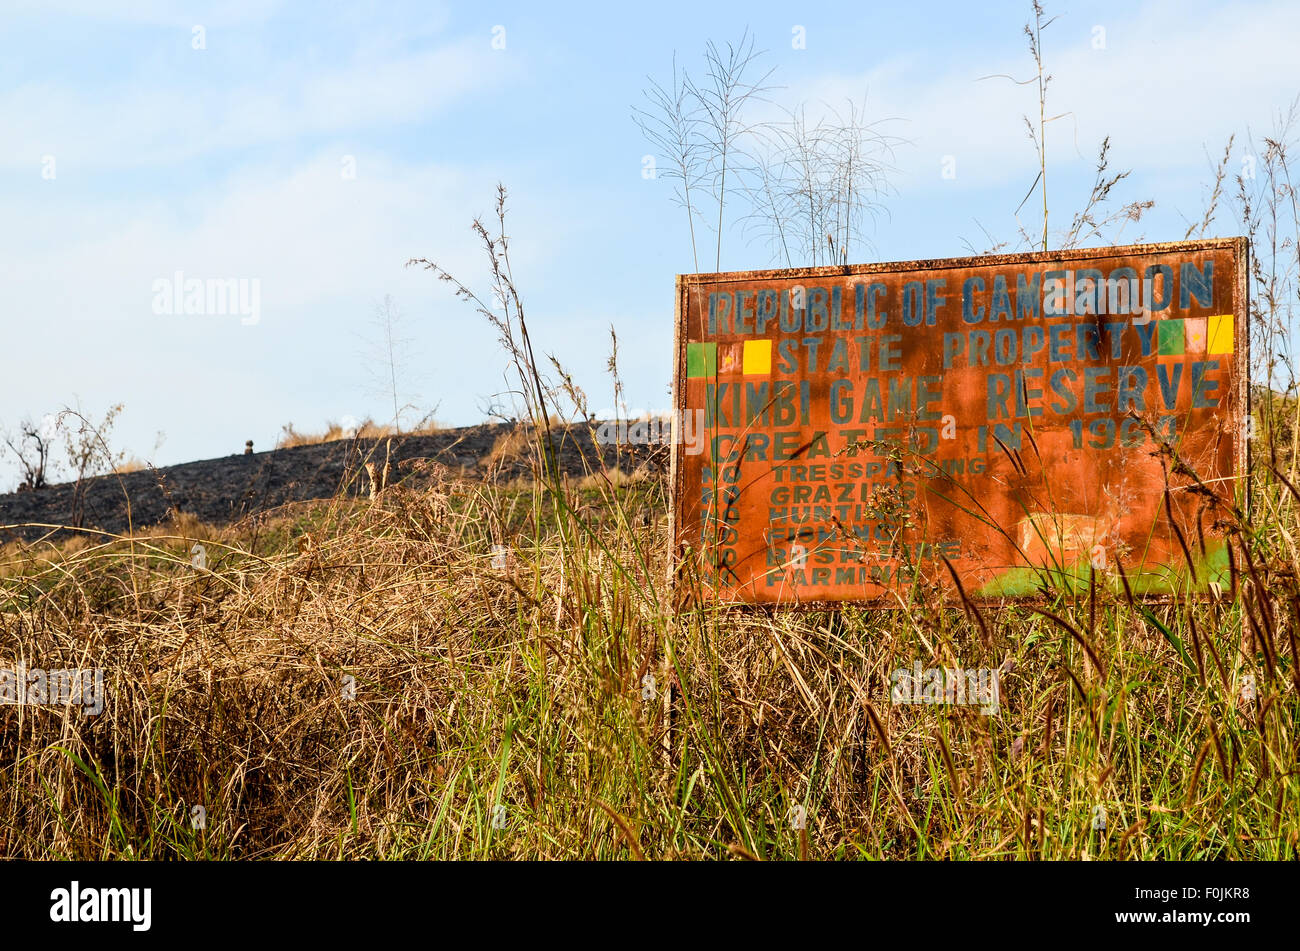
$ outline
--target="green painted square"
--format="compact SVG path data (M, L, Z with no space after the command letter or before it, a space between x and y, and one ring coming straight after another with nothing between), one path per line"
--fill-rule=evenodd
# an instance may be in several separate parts
M1161 320L1157 322L1158 332L1158 354L1162 356L1173 356L1184 355L1185 351L1184 326L1184 320Z
M705 343L687 343L687 378L690 379L716 376L716 353L717 345L713 342Z

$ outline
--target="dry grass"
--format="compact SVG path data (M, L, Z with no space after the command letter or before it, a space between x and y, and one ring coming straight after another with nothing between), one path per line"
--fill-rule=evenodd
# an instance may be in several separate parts
M534 444L534 436L527 425L516 424L497 436L487 456L487 465L490 470L498 469L510 463L528 459Z
M667 548L660 517L643 521L633 513L665 511L662 483L651 480L567 492L507 491L432 468L370 502L318 503L224 530L186 520L137 538L104 538L4 552L1 622L9 660L37 668L102 667L109 695L102 715L40 706L0 707L0 854L78 858L253 857L723 857L743 851L761 857L1295 857L1300 825L1294 632L1299 567L1294 497L1267 494L1270 549L1240 575L1238 603L1143 611L1106 587L1052 605L1061 622L1012 606L974 618L918 600L901 612L743 614L670 602L662 585ZM919 658L928 666L1001 667L1001 710L991 718L970 707L890 704L889 673ZM1241 651L1242 610L1287 621ZM806 835L790 828L792 805L808 809ZM1244 674L1257 676L1257 698L1242 700ZM1107 831L1090 825L1097 804L1110 814ZM646 674L656 677L655 699L642 699ZM192 827L192 806L206 809L205 828ZM492 554L498 538L509 548L503 568ZM192 564L193 545L205 546L207 567ZM492 826L495 805L505 805L504 829Z
M113 474L126 474L146 470L150 464L136 457L132 456L117 463L111 470Z
M570 482L571 488L578 492L598 492L607 487L622 488L651 480L655 478L647 466L643 466L631 471L616 467L607 468L602 472L590 473Z
M399 435L408 436L433 435L443 431L443 426L431 417L423 420L412 427L400 429L390 424L379 424L368 418L354 426L348 427L337 421L328 421L323 432L301 432L295 429L292 422L285 424L276 445L280 449L320 444L343 439L373 439Z

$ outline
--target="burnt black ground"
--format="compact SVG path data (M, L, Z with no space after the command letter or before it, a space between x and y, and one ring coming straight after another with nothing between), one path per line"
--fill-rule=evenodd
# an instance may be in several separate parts
M86 480L82 526L120 534L133 525L137 530L167 521L173 512L190 513L207 523L225 524L296 501L369 493L369 483L362 464L367 459L384 461L387 439L345 439L314 445L229 456ZM510 424L484 424L421 436L404 436L391 438L392 480L399 480L416 470L416 460L431 460L462 476L506 481L532 473L528 455L489 465L491 450L499 437L509 432ZM41 525L73 525L74 484L66 483L36 491L0 495L0 542L20 538L31 540L51 533ZM586 426L576 426L555 436L561 470L575 478L590 471L584 459L630 470L653 456L652 465L667 457L661 447L624 447L618 451L607 445L598 453Z

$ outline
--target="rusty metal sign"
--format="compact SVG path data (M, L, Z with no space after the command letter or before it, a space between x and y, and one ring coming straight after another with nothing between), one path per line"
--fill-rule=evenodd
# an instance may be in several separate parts
M767 604L870 603L883 606L956 593L981 601L1042 597L1054 589L1124 578L1135 595L1155 598L1210 593L1226 581L1229 559L1221 519L1245 506L1249 437L1247 241L1238 239L808 269L683 275L678 277L673 462L675 569L722 601Z

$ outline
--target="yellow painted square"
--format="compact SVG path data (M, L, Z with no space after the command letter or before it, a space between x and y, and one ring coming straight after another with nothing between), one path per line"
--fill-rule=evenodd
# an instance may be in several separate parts
M1208 317L1208 345L1207 349L1209 354L1226 354L1234 352L1234 317L1230 314L1225 315L1216 315Z
M771 354L772 342L768 340L744 341L742 375L766 375L771 373Z

